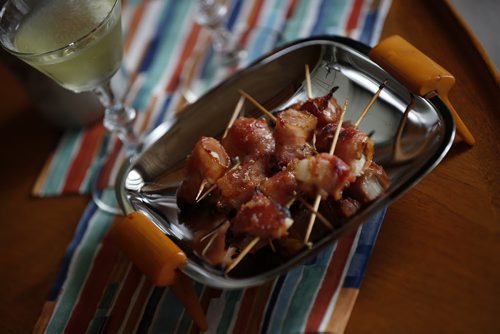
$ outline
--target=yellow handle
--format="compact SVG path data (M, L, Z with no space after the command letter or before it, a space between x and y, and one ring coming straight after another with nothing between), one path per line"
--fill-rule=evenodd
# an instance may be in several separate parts
M159 229L144 215L138 212L134 212L125 217L117 217L107 236L145 275L152 283L158 286L166 286L174 283L176 273L178 269L186 264L187 260L186 256L182 250Z
M456 122L459 135L471 146L475 145L476 141L455 110L449 101L448 94L455 82L455 77L408 42L398 35L395 35L385 39L370 51L369 57L407 87L415 94L421 96L425 96L431 93L437 93L449 108Z

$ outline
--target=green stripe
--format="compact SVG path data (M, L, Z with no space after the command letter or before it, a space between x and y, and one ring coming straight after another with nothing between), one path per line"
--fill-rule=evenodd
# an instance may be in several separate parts
M228 333L229 327L231 323L234 314L236 314L237 307L236 306L240 300L243 294L243 290L234 290L230 291L224 291L226 301L222 317L217 328L217 334L224 334Z
M95 255L98 252L100 243L112 222L113 216L98 210L91 219L90 225L73 258L70 268L69 275L63 287L63 292L59 299L58 303L47 329L47 333L61 333L70 317L72 311L78 298L80 292L84 284ZM110 201L115 197L114 192L106 192L104 199L106 201Z
M343 23L342 19L348 15L347 11L348 7L348 1L342 0L334 0L329 2L327 7L328 15L326 15L324 19L321 23L321 27L320 29L322 33L337 34L341 33L342 26L340 25Z
M285 333L296 332L301 328L305 321L312 302L320 286L326 267L322 265L320 266L315 265L310 267L306 266L305 265L301 281L296 289L287 312L287 314L283 322L283 326L281 332Z
M193 2L189 1L178 1L174 7L175 13L171 15L174 19L170 22L166 28L166 32L162 34L160 43L154 59L146 75L146 79L133 105L140 110L144 110L148 105L154 89L160 80L165 68L167 67L168 63L172 61L173 51L179 48L180 42L183 35L180 31L184 25L186 20L191 20L191 18L187 15L191 7ZM171 8L170 4L173 0L166 0L164 6L162 16L158 22L162 22L167 14L170 15L172 14L166 12Z
M285 27L283 34L283 38L284 42L288 42L296 39L300 32L303 27L302 26L304 22L304 18L308 17L309 10L311 3L307 0L302 0L298 2L297 6L294 11L293 15L288 21Z
M42 195L55 195L60 194L62 186L63 186L66 176L70 169L71 163L74 157L75 150L80 144L83 134L82 129L78 131L70 131L65 134L60 143L56 151L57 153L54 158L49 169L42 191Z

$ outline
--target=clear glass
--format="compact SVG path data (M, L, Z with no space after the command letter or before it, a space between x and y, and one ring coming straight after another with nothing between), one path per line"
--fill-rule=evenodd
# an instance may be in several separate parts
M139 141L132 127L136 111L123 105L114 95L110 87L110 80L120 66L122 57L121 14L121 0L7 0L0 12L0 40L3 47L9 52L54 80L62 86L75 92L94 91L105 108L104 125L108 130L116 134L124 144L130 158L137 154ZM97 200L98 205L104 210L116 213L114 209Z

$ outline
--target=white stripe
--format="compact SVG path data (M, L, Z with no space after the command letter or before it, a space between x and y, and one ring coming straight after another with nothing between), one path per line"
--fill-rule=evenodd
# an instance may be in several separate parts
M304 18L302 22L302 30L301 28L297 37L298 38L304 38L310 36L318 17L318 13L320 8L321 2L320 0L312 0L314 1L310 1L310 5L309 5L307 13Z
M170 55L170 59L167 63L167 65L162 73L160 78L156 84L155 88L151 91L153 96L158 94L165 90L165 87L168 81L170 81L180 59L182 54L184 45L185 45L191 29L190 28L193 24L193 20L189 18L196 14L195 13L196 6L191 5L186 14L187 19L183 20L183 25L179 29L181 35L175 44L179 47L174 47ZM168 55L157 55L165 57Z
M219 324L222 317L225 305L226 298L226 290L224 293L220 295L220 297L215 299L211 299L207 310L206 317L208 324L208 331L205 333L216 333Z
M124 65L128 72L132 72L137 70L143 54L151 39L153 38L157 28L162 11L162 7L165 6L165 2L161 0L155 0L153 1L149 1L139 23L134 37L127 54L123 61Z
M135 305L142 289L143 285L147 282L145 276L141 276L141 278L136 290L132 296L132 297L128 306L127 311L122 321L122 324L118 331L120 333L124 332L127 323L131 313L134 308Z
M320 332L325 331L329 321L332 315L335 308L336 303L344 281L349 268L349 265L356 250L358 243L362 227L358 227L357 232L356 230L356 235L351 246L351 248L343 270L341 278L332 299L331 300L326 311L320 326L319 329Z
M379 4L378 11L377 21L373 29L372 38L370 42L370 46L373 46L378 43L386 17L390 8L391 4L391 0L382 0Z

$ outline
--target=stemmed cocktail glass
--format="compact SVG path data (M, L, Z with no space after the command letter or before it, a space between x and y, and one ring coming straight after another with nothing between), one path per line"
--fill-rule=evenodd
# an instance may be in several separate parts
M123 105L114 95L111 89L110 80L120 66L122 57L121 14L121 0L7 0L0 12L0 40L3 47L11 53L56 81L62 86L75 92L94 91L105 108L104 125L109 131L116 134L124 144L129 157L133 157L137 154L139 141L132 128L135 111ZM115 209L94 195L94 199L100 208L115 213Z

